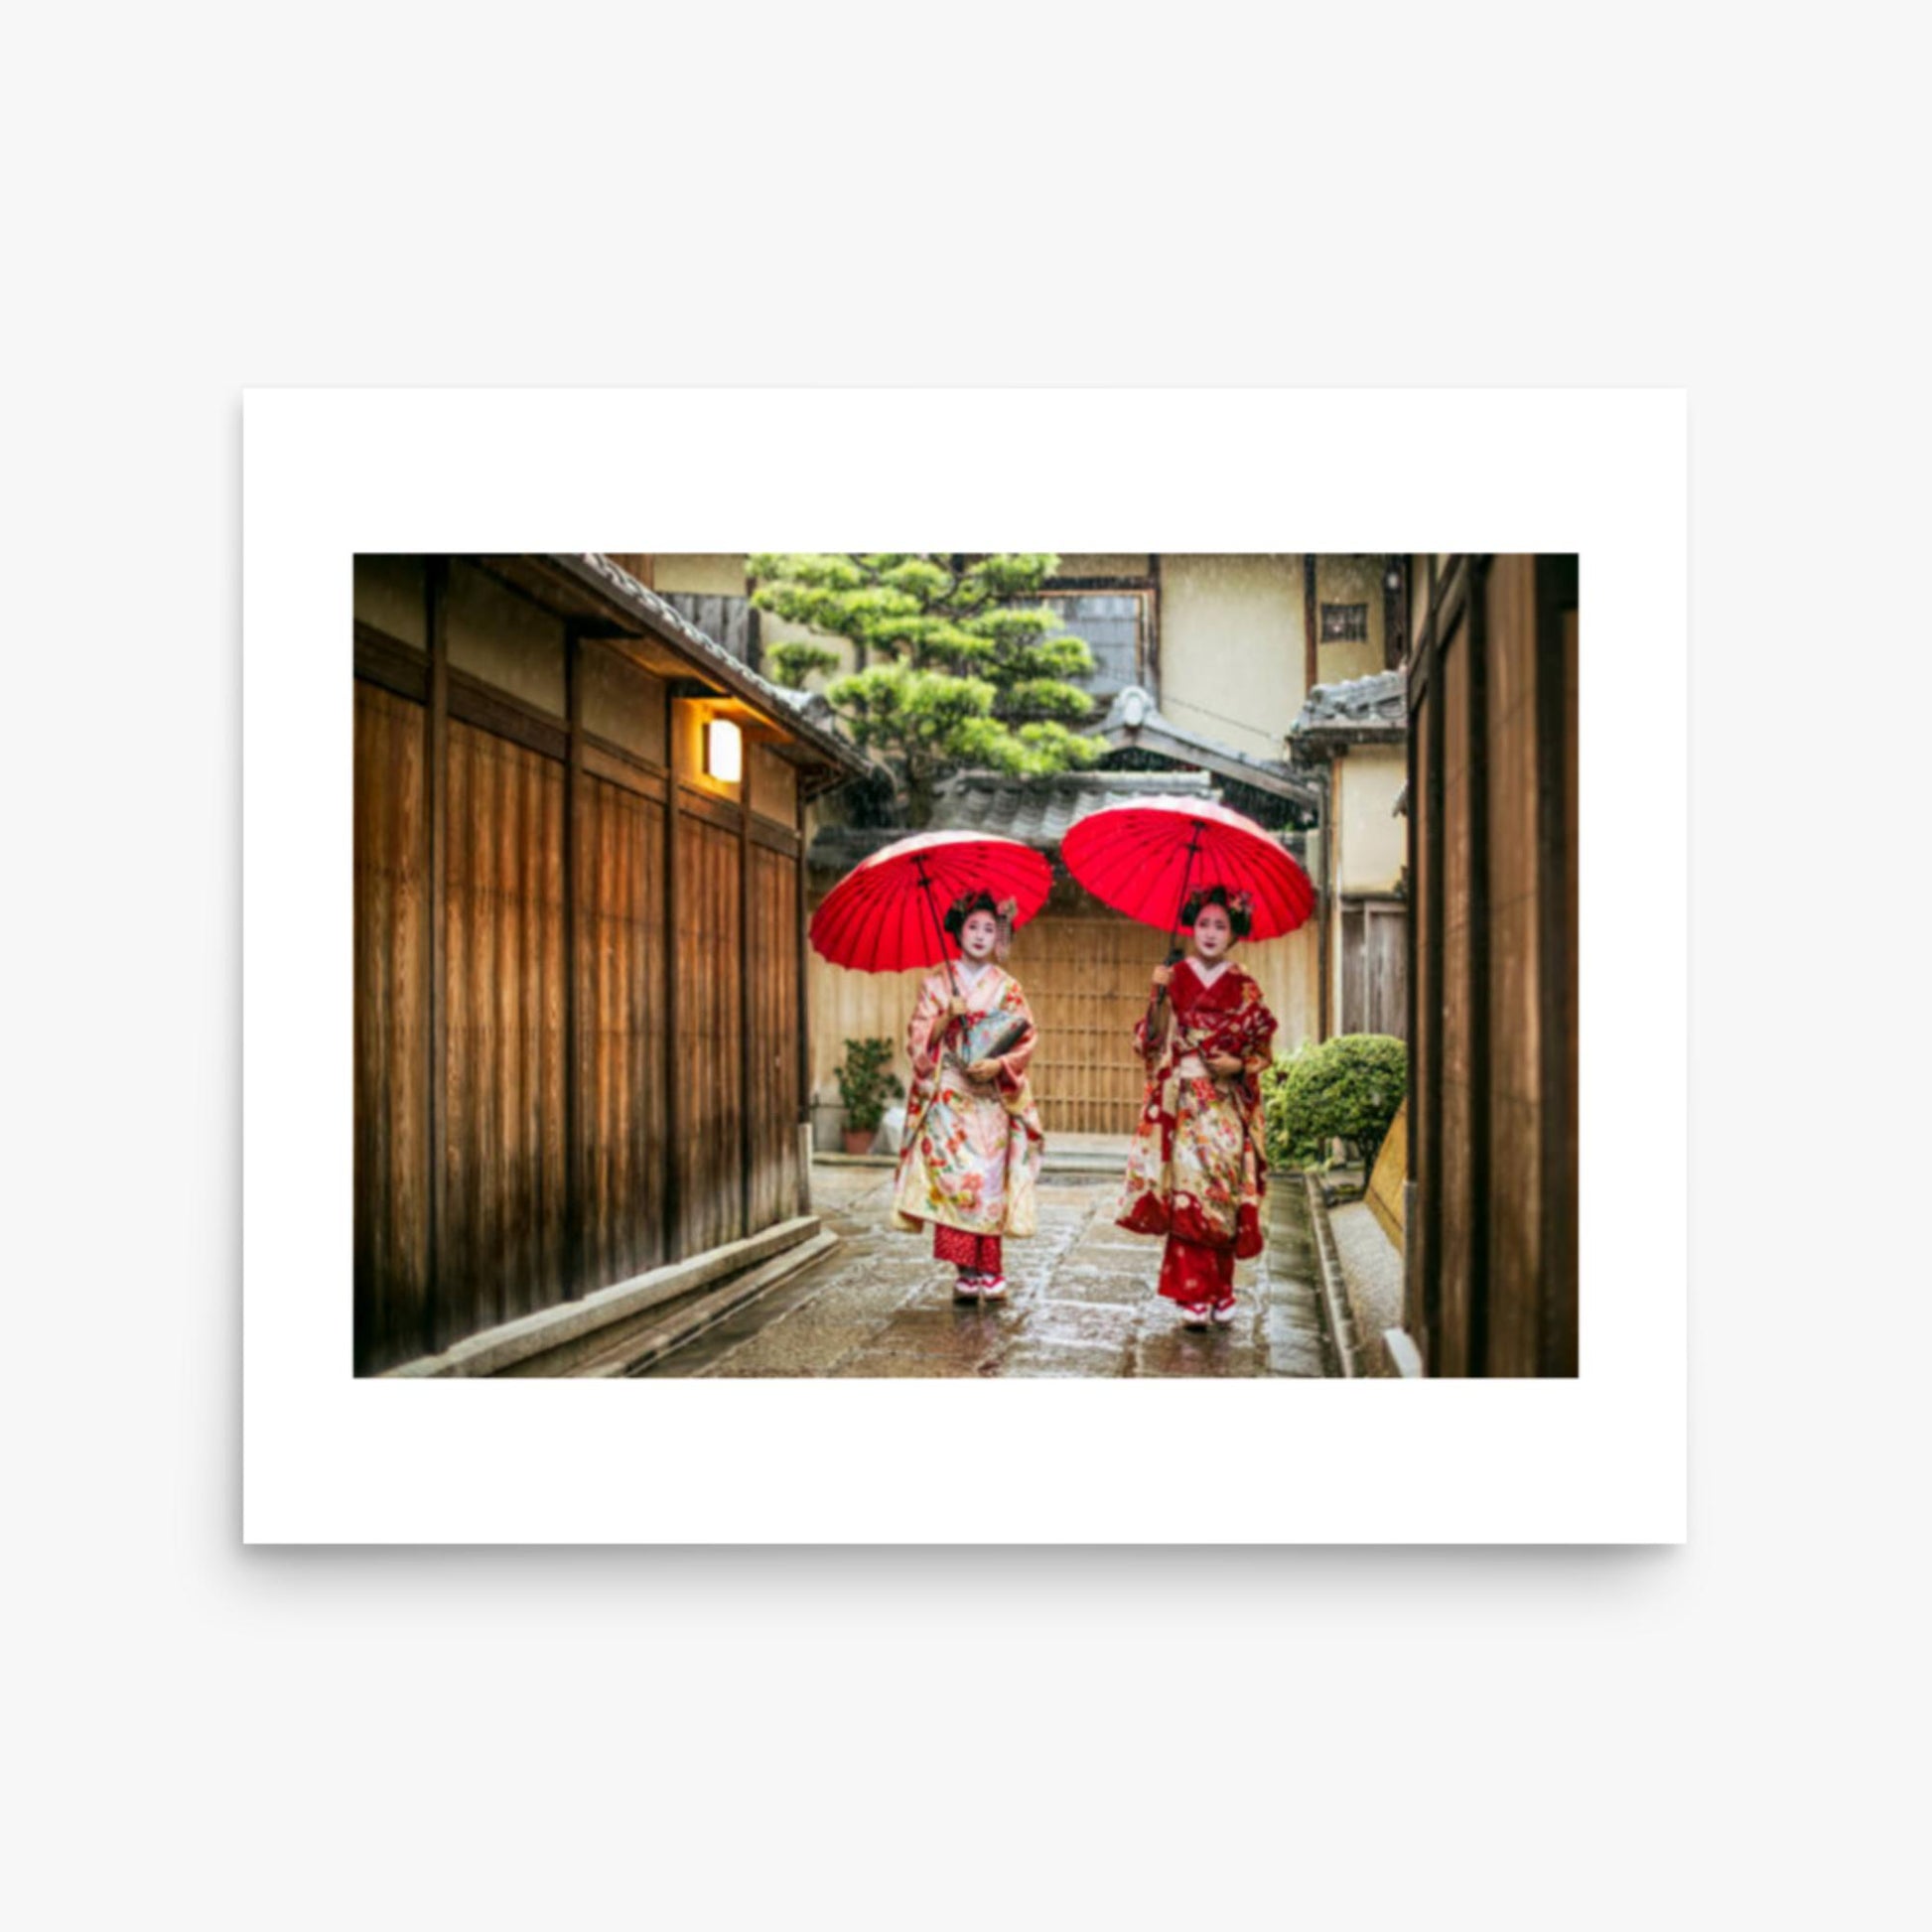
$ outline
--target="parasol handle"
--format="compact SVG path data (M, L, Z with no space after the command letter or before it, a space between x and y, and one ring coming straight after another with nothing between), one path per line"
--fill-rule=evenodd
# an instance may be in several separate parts
M1202 823L1197 820L1187 850L1187 857L1173 923L1169 932L1170 948L1165 964L1171 968L1181 960L1184 952L1178 938L1181 920L1186 903L1194 860L1199 851ZM1150 1009L1151 1017L1158 1014L1166 997L1167 988L1158 988Z
M956 974L946 949L942 924L938 917L930 880L926 874L923 862L915 860L917 878L939 947L941 964L945 966L948 980L955 998L961 997ZM952 1024L949 1016L947 1026ZM941 1029L942 1036L946 1029Z

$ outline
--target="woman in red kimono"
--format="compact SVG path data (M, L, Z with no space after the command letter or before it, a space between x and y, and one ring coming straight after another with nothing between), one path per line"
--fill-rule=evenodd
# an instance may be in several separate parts
M1002 1238L1031 1236L1036 1225L1035 1190L1044 1139L1025 1072L1038 1037L1023 989L1001 964L1011 941L1013 907L982 892L966 894L951 906L944 923L964 954L951 971L936 972L925 980L908 1029L907 1047L913 1079L894 1196L894 1225L905 1231L932 1224L935 1259L955 1267L955 1300L998 1301L1006 1297Z
M1142 1112L1131 1148L1117 1221L1132 1232L1167 1236L1158 1293L1176 1304L1186 1326L1234 1319L1234 1261L1258 1255L1263 1244L1259 1212L1266 1173L1260 1083L1277 1026L1254 979L1226 956L1233 941L1246 936L1251 921L1247 897L1214 884L1193 895L1181 919L1192 930L1193 958L1156 968L1150 1008L1136 1029L1136 1044L1150 1070Z

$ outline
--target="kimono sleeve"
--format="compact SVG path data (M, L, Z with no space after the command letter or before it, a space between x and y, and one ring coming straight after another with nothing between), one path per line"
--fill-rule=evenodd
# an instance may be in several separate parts
M1258 988L1254 998L1254 1010L1249 1016L1246 1031L1248 1038L1247 1050L1243 1055L1243 1073L1248 1080L1256 1080L1271 1062L1273 1055L1273 1041L1278 1029L1278 1021L1260 998Z
M915 1078L929 1078L937 1069L941 1036L947 1018L947 1000L942 991L943 981L930 979L923 983L908 1026L906 1050Z
M1136 1049L1143 1059L1151 1064L1158 1061L1167 1044L1173 1018L1173 990L1170 986L1168 998L1161 1003L1157 1016L1151 1005L1136 1025L1134 1036Z
M1024 993L1016 981L1012 986L1004 1005L1007 1012L1021 1016L1026 1021L1027 1031L1015 1046L997 1059L999 1087L1005 1094L1017 1094L1025 1079L1027 1068L1038 1042L1037 1027Z

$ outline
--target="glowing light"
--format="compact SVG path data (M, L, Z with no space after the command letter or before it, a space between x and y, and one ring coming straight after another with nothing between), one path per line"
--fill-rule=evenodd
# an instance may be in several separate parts
M706 722L704 729L704 767L707 775L722 782L737 782L741 780L743 766L742 732L736 723L728 719L714 718Z

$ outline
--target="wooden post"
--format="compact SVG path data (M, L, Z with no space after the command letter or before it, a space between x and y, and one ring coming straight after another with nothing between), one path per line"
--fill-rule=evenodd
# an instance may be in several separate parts
M1540 1376L1575 1376L1578 1372L1575 1035L1575 939L1568 910L1576 827L1568 823L1568 778L1577 748L1567 691L1566 621L1579 603L1579 559L1572 555L1537 557L1535 676L1540 1072L1543 1101L1540 1128L1540 1252L1537 1365Z
M1317 1039L1325 1042L1331 1034L1333 998L1332 984L1333 906L1338 882L1334 758L1332 751L1321 765L1322 874L1317 897L1318 993Z
M1147 659L1144 678L1145 687L1153 694L1158 708L1160 688L1160 641L1161 557L1159 553L1151 553L1149 558L1150 574L1150 588L1148 602Z
M741 1055L740 1111L741 1175L740 1179L741 1237L753 1233L754 1173L757 1141L754 1122L755 1083L753 1046L754 1033L754 846L753 842L754 747L749 739L744 740L740 784L740 934L739 957Z
M683 1130L678 1048L681 1021L680 963L678 949L679 913L681 908L682 869L679 852L679 756L676 698L667 688L667 774L664 822L664 888L662 945L665 967L664 1032L665 1102L664 1262L686 1259L682 1236L682 1202L678 1162Z
M1406 660L1408 653L1408 617L1406 565L1403 560L1391 556L1382 558L1384 582L1384 669L1398 669Z
M1305 702L1318 681L1316 557L1312 554L1304 554Z
M425 1354L436 1354L444 1347L450 1328L446 1305L449 1285L444 1279L447 1239L447 1098L448 1052L447 940L448 895L447 867L449 677L447 646L447 558L431 557L425 565L425 616L430 664L426 713L427 755L425 793L429 840L428 930L428 1260L422 1343Z
M1490 891L1492 863L1488 793L1487 699L1488 668L1487 602L1488 556L1466 559L1467 600L1463 641L1468 653L1468 755L1467 759L1469 894L1467 915L1469 992L1468 1035L1471 1177L1467 1372L1476 1378L1488 1374L1491 1197L1494 1170L1492 1142L1491 986Z
M808 806L801 787L797 787L795 826L798 835L795 894L796 1049L797 1111L801 1161L799 1213L809 1211L811 1186L810 1146L812 1127L812 1075L809 980L807 816Z
M582 636L570 625L564 637L568 746L564 779L565 846L562 921L565 968L563 986L563 1038L565 1057L565 1300L580 1299L586 1286L585 1111L583 1101L583 1016L578 987L585 929L580 917L580 899L585 884L583 819L585 799L582 724Z
M1423 1145L1419 1180L1422 1208L1423 1332L1419 1339L1428 1371L1437 1372L1442 1361L1442 1299L1443 1025L1446 1006L1445 967L1446 894L1444 872L1445 761L1447 747L1444 639L1440 627L1440 577L1432 554L1429 570L1429 602L1422 647L1426 682L1427 781L1423 799L1410 801L1424 813L1421 831L1428 881L1420 937L1429 968L1431 997L1426 1017L1427 1052L1419 1052L1423 1084ZM1416 1046L1424 1046L1425 1029L1419 1024Z

